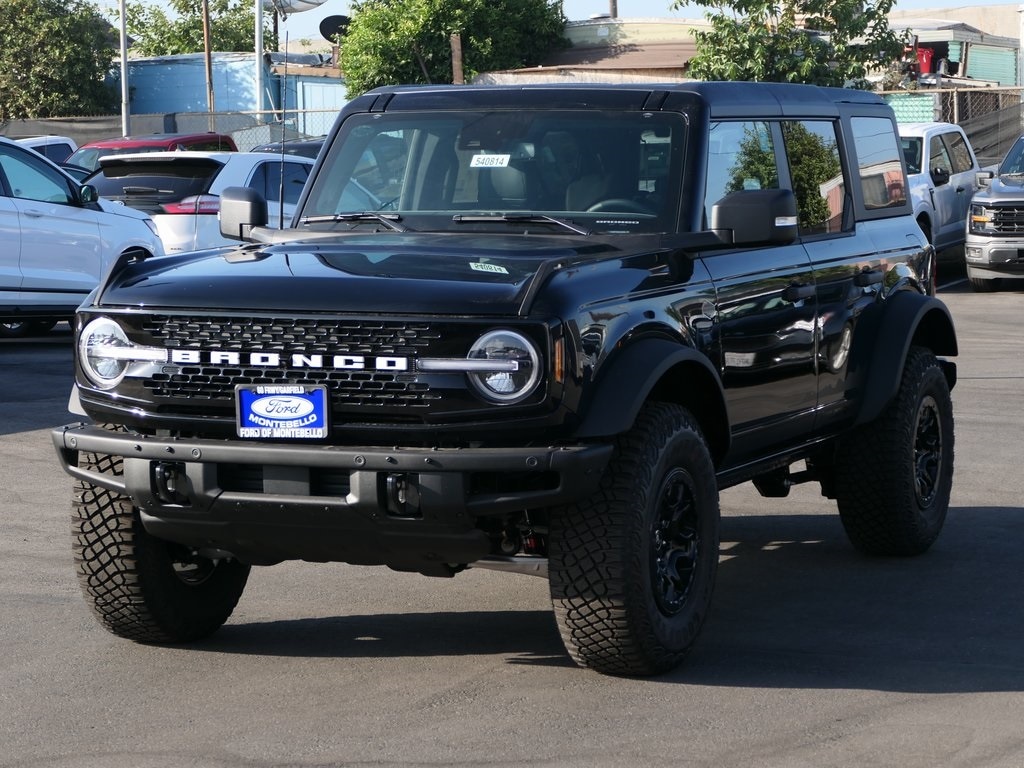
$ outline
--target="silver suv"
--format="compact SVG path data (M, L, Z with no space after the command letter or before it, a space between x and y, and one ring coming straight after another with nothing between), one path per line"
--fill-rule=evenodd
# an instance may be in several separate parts
M61 319L69 319L82 301L94 289L107 266L122 254L163 255L163 247L150 217L134 209L99 199L93 186L81 186L57 166L34 151L8 139L0 138L0 334L9 336L44 331Z

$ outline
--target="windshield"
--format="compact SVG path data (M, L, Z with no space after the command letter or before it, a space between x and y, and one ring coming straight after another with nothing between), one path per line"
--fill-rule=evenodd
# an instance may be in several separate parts
M523 111L358 114L347 119L311 189L301 219L313 226L326 226L332 217L354 219L343 214L377 212L399 217L432 217L427 229L478 229L503 225L548 225L552 231L574 232L551 221L572 222L582 232L674 232L677 217L685 125L681 115L660 113L535 110Z
M1024 174L1024 138L1019 138L1012 146L1001 163L998 170L1000 175L1017 175Z

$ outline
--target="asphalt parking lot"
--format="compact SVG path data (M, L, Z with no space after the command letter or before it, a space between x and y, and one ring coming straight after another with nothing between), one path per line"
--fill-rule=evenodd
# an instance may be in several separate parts
M471 570L451 580L434 580L377 568L291 563L255 570L234 616L213 638L190 648L145 647L112 637L95 623L78 593L69 550L70 479L56 465L48 429L65 421L71 361L70 334L64 329L43 339L0 341L0 765L4 768L229 768L279 766L638 766L767 768L895 766L902 768L1018 768L1024 764L1024 606L1024 476L1021 471L1024 289L975 295L962 282L942 290L956 323L961 353L955 399L957 454L951 509L944 532L929 553L914 559L868 559L848 545L832 504L813 486L797 487L787 499L762 499L747 485L723 493L723 554L713 609L697 648L683 667L664 677L642 680L607 678L572 666L561 648L543 579Z

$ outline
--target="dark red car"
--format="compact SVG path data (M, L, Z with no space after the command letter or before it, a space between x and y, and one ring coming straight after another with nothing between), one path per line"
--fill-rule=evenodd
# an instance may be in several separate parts
M167 133L105 139L84 144L64 161L65 166L73 166L91 171L99 167L99 160L101 156L146 152L185 150L214 151L238 151L237 145L229 135L210 132L201 133Z

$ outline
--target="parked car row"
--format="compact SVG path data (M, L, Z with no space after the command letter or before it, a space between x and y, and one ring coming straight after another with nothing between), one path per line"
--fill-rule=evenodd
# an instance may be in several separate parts
M68 320L111 262L123 254L133 253L143 257L201 249L229 243L218 231L219 194L228 186L252 187L268 202L270 226L281 226L289 221L323 139L264 146L263 151L240 152L230 136L213 133L158 134L91 142L78 148L70 138L54 136L21 137L16 141L0 138L0 338L45 333L63 318Z
M943 122L900 124L901 142L916 219L923 232L937 250L963 246L968 283L976 292L997 290L1005 278L1024 279L1024 135L1017 140L997 166L982 168L966 135L960 126Z

